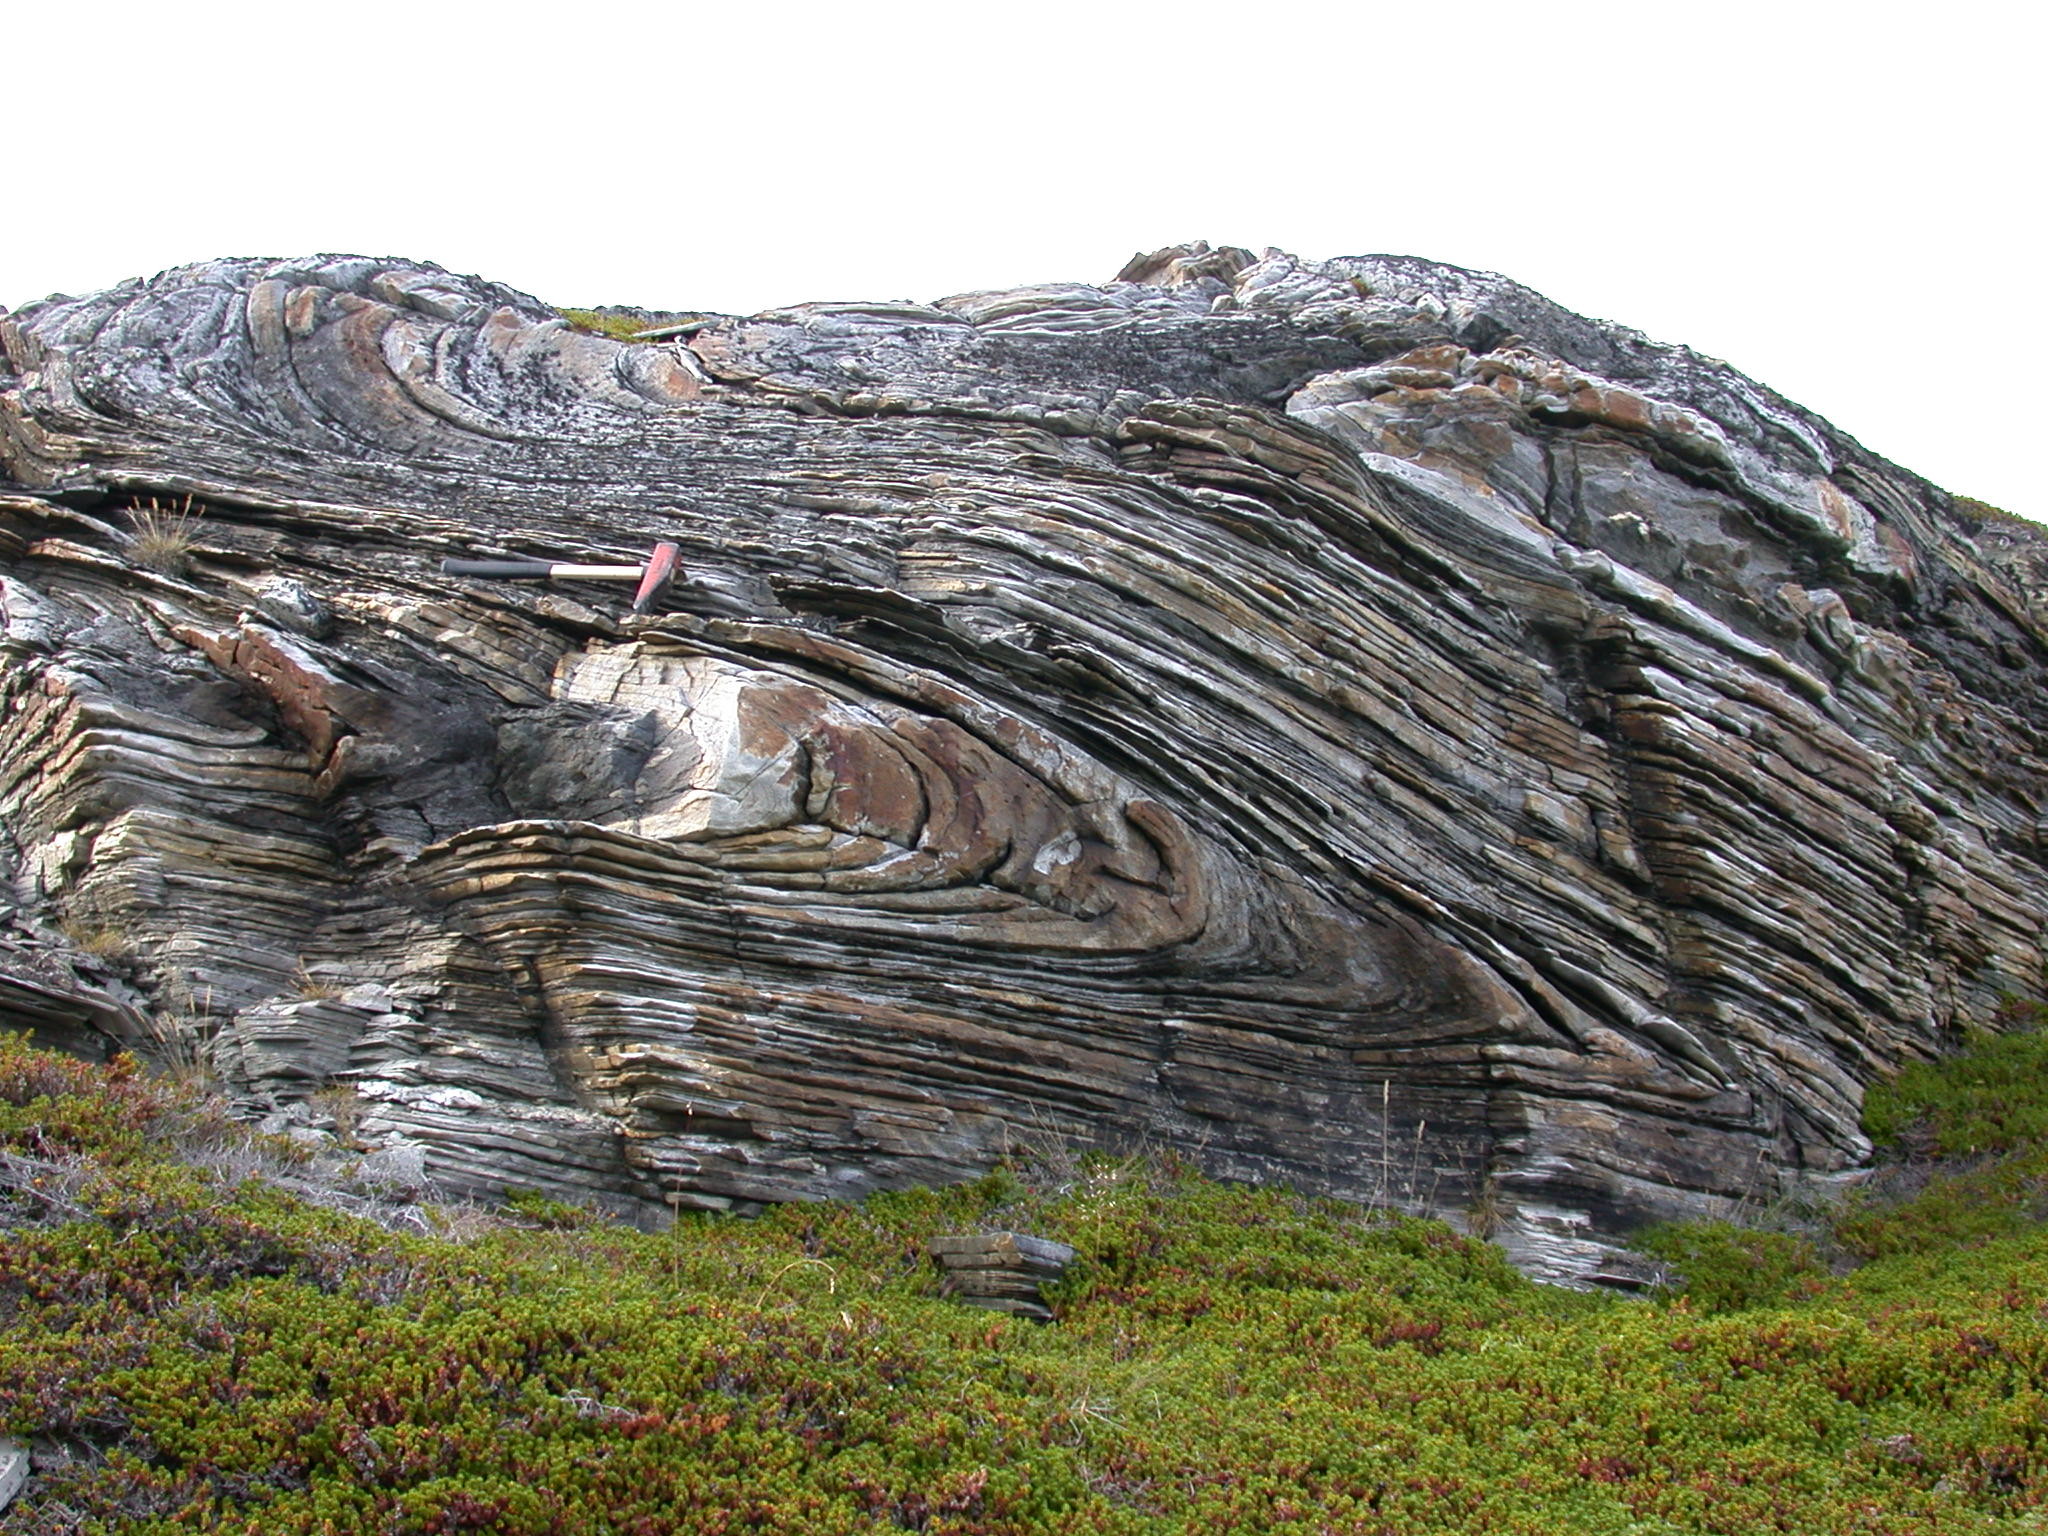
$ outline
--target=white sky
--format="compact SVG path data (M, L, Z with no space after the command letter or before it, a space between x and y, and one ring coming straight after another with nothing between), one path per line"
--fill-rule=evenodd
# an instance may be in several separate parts
M1196 238L1320 257L1388 251L1503 272L1568 305L1722 357L1936 483L2045 520L2034 379L2045 338L2035 243L2044 183L2032 7L1959 0L1904 9L1873 3L1538 5L1534 3L1176 5L864 3L645 7L600 0L528 11L510 3L320 7L191 0L116 17L97 7L11 6L0 30L11 168L0 220L0 305L91 289L203 257L345 251L423 259L511 284L558 304L747 311L800 300L914 298L1058 279L1108 280L1132 252Z

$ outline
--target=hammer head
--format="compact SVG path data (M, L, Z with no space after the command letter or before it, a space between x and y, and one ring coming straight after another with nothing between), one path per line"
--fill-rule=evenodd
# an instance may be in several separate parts
M655 546L646 564L632 604L632 612L646 613L672 583L680 568L679 544L664 541Z

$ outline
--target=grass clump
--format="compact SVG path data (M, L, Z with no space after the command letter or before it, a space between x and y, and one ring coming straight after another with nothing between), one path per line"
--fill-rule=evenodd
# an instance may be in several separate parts
M507 1214L543 1229L573 1230L592 1225L602 1220L598 1213L587 1208L549 1197L541 1190L533 1188L518 1188L508 1192L503 1208Z
M1956 510L1980 523L2012 523L2032 525L2032 520L1997 506L1972 497L1958 495L1951 497Z
M191 496L176 505L161 504L155 497L147 498L130 511L131 533L129 555L135 565L169 576L182 576L189 567L189 557L196 543L198 528L203 515Z
M2048 1496L2048 1244L2024 1231L1968 1255L1904 1254L1809 1287L1796 1248L1727 1234L1687 1251L1759 1258L1778 1278L1717 1315L1700 1293L1657 1306L1531 1284L1490 1247L1434 1223L1201 1179L1169 1158L1079 1158L1049 1182L1029 1163L958 1188L776 1209L754 1221L690 1215L659 1235L606 1225L530 1195L514 1218L449 1239L388 1231L181 1160L178 1123L204 1110L178 1085L59 1060L0 1037L0 1159L0 1187L28 1160L52 1167L51 1200L0 1198L0 1431L35 1443L39 1472L9 1517L28 1529L312 1533L493 1531L510 1536L726 1532L1310 1536L1551 1536L2039 1530ZM1081 1259L1051 1297L1058 1321L1042 1328L946 1301L925 1248L932 1235L979 1228L1028 1230L1075 1245Z
M2038 1232L2048 1215L2048 1007L2011 1001L2000 1010L1995 1031L1976 1031L1955 1056L1910 1066L1866 1095L1865 1129L1889 1157L1870 1195L1850 1203L1834 1222L1833 1239L1850 1260L1869 1261L1900 1255L1966 1255L2008 1240L2025 1240Z
M81 953L105 962L123 961L131 957L132 951L126 938L118 929L104 925L95 925L75 919L68 919L59 925L59 930L70 945Z
M315 973L305 960L301 959L292 976L292 987L301 1001L327 1001L340 999L346 990L340 983L327 976Z
M1902 1149L1910 1138L1934 1153L1949 1158L1989 1153L2010 1153L2048 1138L2048 1009L2009 1002L2001 1012L1998 1032L1979 1032L1952 1058L1908 1065L1889 1083L1874 1085L1865 1097L1865 1131L1879 1144Z
M1710 1313L1732 1312L1808 1299L1824 1290L1829 1272L1812 1238L1803 1234L1742 1227L1726 1220L1656 1226L1636 1235L1634 1246L1683 1276L1683 1294L1694 1307Z
M572 308L564 308L556 312L575 329L624 342L634 340L640 332L646 330L653 322L641 315L616 311Z
M1938 1061L1910 1063L1890 1081L1871 1086L1864 1100L1864 1126L1882 1159L1869 1182L1840 1204L1806 1220L1804 1231L1768 1231L1715 1222L1652 1229L1638 1236L1638 1246L1671 1266L1683 1294L1702 1310L1727 1311L1799 1300L1828 1292L1832 1273L1848 1273L1847 1284L1875 1295L1903 1274L1920 1283L1946 1265L1962 1275L2001 1245L2036 1243L2048 1218L2048 1007L2011 1000L2000 1009L1992 1029L1971 1032L1957 1052Z

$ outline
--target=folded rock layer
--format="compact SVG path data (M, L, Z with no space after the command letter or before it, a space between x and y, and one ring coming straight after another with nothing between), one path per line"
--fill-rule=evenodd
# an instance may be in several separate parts
M1217 1173L1419 1208L1473 1207L1531 1270L1569 1280L1618 1275L1611 1239L1645 1218L1714 1212L1859 1163L1862 1088L2043 985L2043 546L2028 528L1980 517L1720 363L1567 313L1507 280L1402 258L1302 260L1194 245L1135 259L1117 280L906 304L802 306L747 318L645 316L650 342L583 333L528 296L425 266L349 257L214 262L0 317L0 589L7 654L0 801L12 897L0 943L0 1017L78 1042L186 1041L257 1111L320 1104L366 1143L422 1147L429 1178L482 1196L530 1186L640 1218L966 1178L1037 1139L1181 1147ZM634 564L659 540L681 545L685 576L643 617L620 588L446 577L446 556Z

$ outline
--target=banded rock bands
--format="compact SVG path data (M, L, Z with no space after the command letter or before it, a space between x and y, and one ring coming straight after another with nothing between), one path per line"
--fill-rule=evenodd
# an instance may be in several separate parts
M1191 245L1136 259L1118 280L901 305L804 305L632 344L578 332L528 296L431 268L356 258L214 262L0 318L0 590L7 656L0 798L12 895L0 941L0 1014L71 1044L189 1034L255 1109L352 1094L365 1139L421 1146L430 1175L458 1191L533 1186L643 1218L970 1176L1029 1136L1180 1144L1220 1173L1414 1205L1486 1202L1521 1262L1564 1279L1603 1274L1613 1233L1855 1166L1863 1085L2042 984L2043 623L2035 536L1989 524L1722 364L1569 314L1505 280L1396 257L1322 262ZM606 589L469 583L438 574L445 554L632 562L659 538L681 543L688 576L643 620ZM138 558L137 527L169 507L198 514L154 570Z

